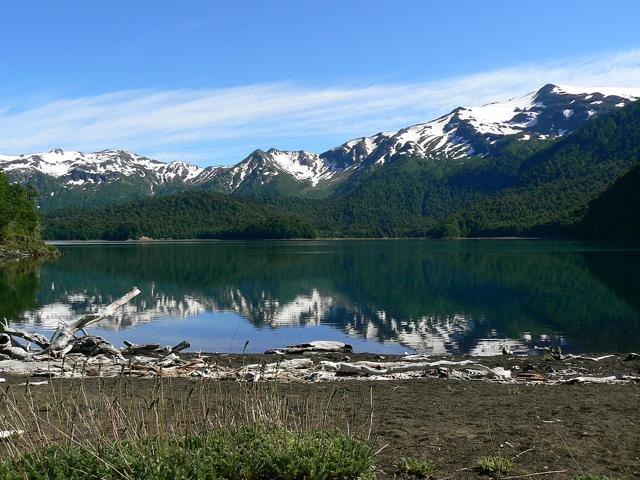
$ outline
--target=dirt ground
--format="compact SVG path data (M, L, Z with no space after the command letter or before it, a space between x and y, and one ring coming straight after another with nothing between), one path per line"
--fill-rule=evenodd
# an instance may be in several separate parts
M401 457L413 457L433 461L439 468L436 479L467 479L486 478L473 469L479 457L493 455L512 458L515 466L505 478L562 470L567 472L528 477L547 479L567 479L580 474L603 474L615 479L640 479L640 384L590 384L562 385L493 383L479 380L465 381L446 379L425 378L399 381L372 381L347 379L335 382L311 384L280 384L270 390L280 398L286 398L289 405L335 405L341 412L334 423L343 428L353 428L359 436L368 436L376 449L381 449L377 461L379 478L396 478L393 465ZM0 394L10 394L20 402L21 395L29 395L36 405L51 401L53 388L59 397L69 398L80 395L72 380L51 379L49 385L27 388L18 384L25 382L25 377L0 375L7 379L0 387ZM622 361L623 355L615 359L600 362L572 361L571 368L585 368L585 374L597 375L620 374L639 375L640 360ZM567 367L567 362L543 360L540 356L532 358L496 357L480 360L490 366L518 367L547 374ZM162 402L184 405L184 398L199 388L204 380L180 379L163 380ZM207 401L216 402L216 396L246 397L246 388L237 381L220 381L206 392ZM140 399L149 399L159 391L157 379L127 379L126 392ZM84 379L82 395L103 395L121 379ZM219 362L234 365L264 360L263 356L219 356ZM378 356L359 355L351 360L374 359ZM193 421L197 423L200 410L194 408Z

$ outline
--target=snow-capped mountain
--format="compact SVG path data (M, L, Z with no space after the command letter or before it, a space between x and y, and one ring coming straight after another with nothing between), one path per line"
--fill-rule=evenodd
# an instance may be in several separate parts
M626 105L640 98L640 88L584 88L553 85L549 84L537 91L521 97L476 107L458 107L448 114L431 121L415 125L393 132L385 132L369 137L358 138L322 154L321 158L332 161L335 165L366 164L383 164L398 155L414 154L433 159L441 158L460 159L474 154L485 155L491 151L491 146L501 137L518 135L522 139L558 137L569 133L583 125L592 117Z
M228 167L217 166L204 168L179 161L166 163L120 150L106 150L94 153L70 152L56 149L43 153L15 156L0 155L0 168L9 174L13 181L32 184L40 194L41 201L47 209L65 205L64 196L75 195L74 200L85 192L97 197L101 188L107 188L115 201L195 187L205 188L226 193L251 191L280 184L297 185L298 190L313 189L334 181L344 181L359 171L388 163L407 155L416 155L436 161L464 161L471 156L488 156L501 138L512 137L522 141L560 137L577 129L594 117L622 107L640 98L640 88L608 88L559 86L549 84L537 91L521 97L476 107L460 107L436 119L402 129L354 139L321 154L303 151L257 150L235 165ZM118 185L127 186L122 195L112 195Z
M175 180L190 181L203 171L203 168L183 162L177 162L165 163L132 153L119 150L108 150L92 153L84 153L76 151L67 151L57 148L48 152L16 156L0 155L0 168L18 178L28 179L33 175L38 173L52 177L65 179L65 183L72 185L97 184L114 180L124 176L150 176L153 182L160 183Z

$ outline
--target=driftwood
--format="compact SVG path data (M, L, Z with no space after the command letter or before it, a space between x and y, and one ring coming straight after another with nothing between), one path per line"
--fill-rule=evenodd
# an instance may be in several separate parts
M596 384L615 383L620 381L614 376L600 377L580 376L582 377L576 377L564 380L560 380L560 383L569 384L596 383Z
M173 347L169 346L163 347L159 344L150 344L138 345L125 340L124 343L126 348L122 349L120 353L126 356L155 353L161 353L167 355L179 352L190 347L191 343L187 340L182 341Z
M311 342L293 345L276 349L267 350L264 354L278 354L282 355L287 354L327 353L333 352L338 353L349 353L353 351L353 346L337 341L311 341Z
M64 357L66 353L72 350L74 347L69 345L75 337L77 332L98 321L114 314L118 308L123 306L140 293L140 291L136 286L132 290L122 297L109 305L99 313L86 315L69 325L61 324L53 335L49 347L44 351L54 356L59 356Z
M124 355L138 355L148 353L162 352L163 350L160 344L152 344L138 345L131 342L125 340L124 343L126 347L120 352Z
M596 362L611 358L615 358L615 355L605 355L597 357L589 357L581 355L566 355L564 359L577 359L591 361Z
M478 380L506 383L526 383L541 382L554 385L592 383L638 383L640 378L636 376L590 376L587 367L574 365L558 371L548 368L544 374L534 371L534 365L514 366L510 369L486 366L478 359L457 361L447 360L433 361L426 355L408 355L388 361L350 361L346 355L334 355L352 352L352 347L342 342L315 341L267 351L278 355L297 354L303 358L288 358L278 357L278 361L233 367L209 362L207 357L199 355L182 358L177 354L192 345L186 339L174 346L163 347L159 344L138 345L127 341L121 350L102 338L85 332L86 327L110 315L140 293L136 287L130 292L97 313L87 315L68 325L60 325L50 341L41 335L9 326L6 321L0 336L0 373L63 378L95 376L100 377L132 376L139 377L190 377L242 381L318 382L345 380L397 380L430 377L465 381ZM563 354L554 348L550 353L557 358L589 360L597 362L614 356L590 357ZM42 348L34 351L17 342L16 337ZM348 361L329 361L340 357ZM324 359L315 357L327 353ZM28 382L32 385L43 384Z
M13 337L17 337L25 339L29 342L34 343L40 347L41 349L45 349L49 347L50 341L45 337L39 333L31 332L13 327L10 326L6 318L4 318L4 322L0 325L4 333L9 335Z
M119 349L101 337L86 333L85 328L98 321L111 315L141 292L135 286L131 291L99 312L85 316L70 324L60 324L50 341L40 334L9 326L7 321L2 327L5 332L0 334L0 372L7 372L25 375L53 377L117 376L121 375L142 376L183 376L196 375L198 371L211 371L206 363L206 357L199 356L184 361L175 354L192 346L187 339L173 346L162 347L158 344L138 345L126 341L124 349ZM41 350L33 351L19 344L14 337L26 340L39 346ZM29 385L40 385L47 382L28 382ZM76 336L81 331L83 336Z
M122 357L122 353L110 343L98 336L90 335L86 335L79 338L74 338L69 344L70 348L69 353L79 353L88 356L94 356L102 354L112 355L118 357ZM64 349L67 350L68 346Z
M14 345L12 339L9 335L5 333L0 333L0 353L7 356L12 359L16 359L24 361L28 361L32 359L32 354L30 353L23 347Z

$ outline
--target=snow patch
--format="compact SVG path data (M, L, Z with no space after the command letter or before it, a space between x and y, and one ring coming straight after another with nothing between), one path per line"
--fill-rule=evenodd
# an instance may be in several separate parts
M616 96L631 100L640 99L640 88L634 87L593 87L583 86L585 87L566 85L555 85L553 92L556 93L563 93L572 95L589 94L585 99L586 100L590 99L593 94L599 93L605 96Z

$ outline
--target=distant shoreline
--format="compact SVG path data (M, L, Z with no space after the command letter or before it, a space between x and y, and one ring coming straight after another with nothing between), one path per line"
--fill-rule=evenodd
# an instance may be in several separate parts
M406 237L321 237L319 238L247 239L201 239L197 238L189 239L146 239L124 240L45 240L45 244L50 245L80 245L103 244L141 244L164 243L211 243L226 242L241 243L245 242L258 243L281 242L303 242L326 241L391 241L410 240L433 241L437 242L444 241L512 240L573 241L602 242L602 240L598 240L574 238L530 237L475 237L453 238Z

